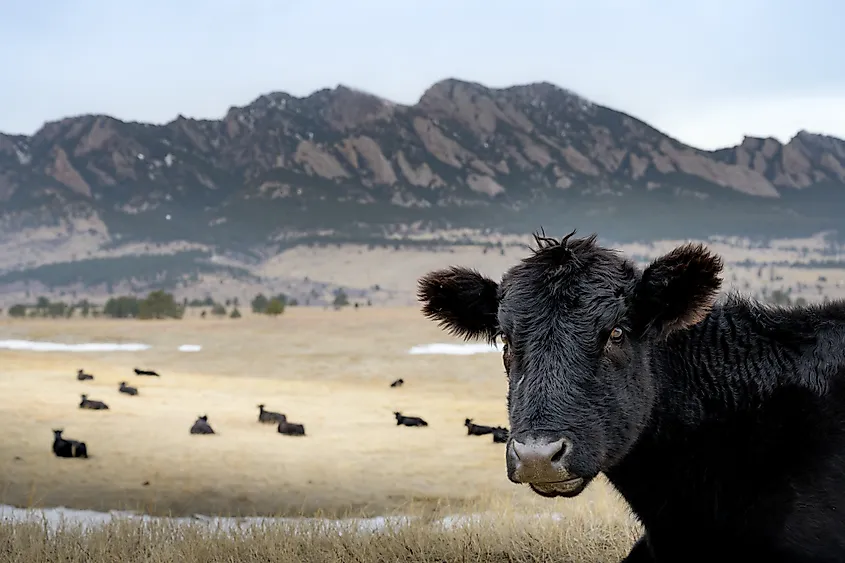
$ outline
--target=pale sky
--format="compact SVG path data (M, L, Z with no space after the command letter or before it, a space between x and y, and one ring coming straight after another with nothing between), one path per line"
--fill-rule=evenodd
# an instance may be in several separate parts
M407 105L417 101L428 85L451 76L496 87L545 80L575 91L593 101L636 116L683 141L704 149L738 144L744 135L773 136L785 142L801 129L845 137L845 1L826 0L362 0L2 0L0 12L0 132L32 134L46 121L86 113L105 113L121 119L164 124L181 114L196 118L220 118L231 105L244 105L266 92L283 91L299 96L342 83Z

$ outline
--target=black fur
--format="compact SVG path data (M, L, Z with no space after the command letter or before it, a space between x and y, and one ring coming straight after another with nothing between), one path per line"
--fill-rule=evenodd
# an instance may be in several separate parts
M396 420L396 424L405 426L414 427L421 427L428 426L428 423L423 419L419 417L409 416L405 416L398 412L393 412Z
M139 393L137 387L128 386L125 381L119 383L119 392L133 396L137 396Z
M471 419L467 418L466 417L464 425L467 427L467 435L472 435L479 436L493 433L495 429L494 427L482 425L477 425L473 423Z
M55 456L67 458L88 458L86 443L71 439L63 438L63 430L59 429L54 429L54 441L52 447Z
M215 433L208 421L207 415L203 415L198 417L195 422L190 429L190 434L207 435L211 435Z
M87 398L87 394L81 394L81 400L79 404L79 408L83 409L96 410L109 410L108 405L101 401L97 400L91 400Z
M493 429L493 443L507 443L509 436L509 432L507 428L501 427L497 427Z
M263 423L285 423L287 419L285 415L279 412L265 410L265 404L258 404L259 411L258 422Z
M293 436L305 436L305 429L303 424L293 423L288 422L286 421L279 421L277 429L277 432L281 434Z
M643 272L617 252L598 246L595 237L559 241L537 236L538 250L506 272L492 298L494 281L455 267L424 276L423 311L452 332L470 338L487 338L491 332L505 337L503 360L509 381L508 403L511 431L506 457L509 478L513 470L512 443L530 438L569 439L564 459L566 472L585 481L577 490L531 485L542 496L577 496L599 472L604 472L643 523L646 532L626 562L706 561L834 562L845 558L845 302L789 308L765 306L734 294L716 303L723 261L700 245L685 245L652 262ZM486 302L467 307L460 301L468 286L485 287Z
M484 277L479 272L467 268L453 267L432 273L420 279L418 286L418 297L423 303L422 313L428 318L435 320L452 334L466 338L472 338L484 333L490 341L496 337L497 283Z
M94 376L90 374L84 373L83 369L78 369L77 376L77 380L82 381L89 380L93 380Z

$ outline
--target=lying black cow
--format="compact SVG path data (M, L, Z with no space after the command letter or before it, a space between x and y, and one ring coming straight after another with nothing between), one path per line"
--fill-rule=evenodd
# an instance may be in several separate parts
M573 240L573 233L560 240L534 235L539 248L507 271L499 283L469 268L457 267L431 272L420 279L419 294L424 315L463 338L501 339L509 389L510 440L506 447L507 475L512 482L529 484L536 493L547 497L579 495L600 471L620 491L646 530L625 562L771 561L812 562L845 561L845 301L789 308L769 306L734 294L717 301L723 261L698 243L679 246L642 269L617 252L599 246L595 236Z
M494 427L482 425L477 425L473 423L471 419L467 418L466 417L464 425L467 427L467 435L482 436L480 435L492 434L494 431Z
M119 387L119 392L133 396L135 396L139 394L137 387L128 386L125 381L121 381Z
M390 385L391 388L401 387L404 383L404 379L400 378L392 382Z
M82 381L89 380L93 380L94 376L91 374L84 373L83 369L78 369L77 376L76 375L77 380Z
M190 429L190 434L196 434L205 435L216 434L212 428L208 422L208 418L207 415L199 416Z
M132 369L136 375L139 376L151 376L160 377L160 373L159 375L156 371L150 370L144 370L136 368Z
M63 429L54 429L54 441L52 447L54 455L58 457L71 458L88 458L86 443L71 439L63 438Z
M109 407L104 402L97 400L92 400L88 399L86 394L81 394L81 401L78 407L82 409L97 410L109 410Z
M428 426L428 423L420 417L413 417L405 416L398 412L394 412L394 417L395 415L397 425L409 426L410 427L424 426Z
M265 410L265 405L263 404L258 405L259 411L258 421L261 423L275 423L286 422L286 415L278 412L271 411Z
M303 424L293 423L288 422L286 421L279 421L277 429L277 432L281 434L293 436L305 436L305 429Z
M507 443L509 436L509 432L507 428L501 427L495 427L492 432L493 436L493 443Z

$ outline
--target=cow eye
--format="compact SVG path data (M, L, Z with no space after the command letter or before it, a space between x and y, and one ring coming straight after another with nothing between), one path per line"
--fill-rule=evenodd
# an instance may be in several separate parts
M618 343L622 341L624 334L622 329L618 327L614 327L610 333L610 340L614 343Z
M500 334L500 338L502 345L506 347L508 344L508 340L505 334Z

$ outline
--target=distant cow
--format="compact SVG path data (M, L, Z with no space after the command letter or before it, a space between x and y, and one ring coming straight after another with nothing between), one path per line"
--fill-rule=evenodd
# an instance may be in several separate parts
M685 243L641 267L617 251L598 245L596 236L572 239L574 232L558 240L535 234L537 249L506 272L499 283L470 268L454 267L428 273L420 279L418 291L424 315L465 339L501 340L504 369L507 373L510 436L505 455L508 479L529 485L539 496L578 496L601 471L617 489L645 528L625 562L726 561L831 562L845 559L845 301L789 307L767 305L734 293L718 298L724 261L701 244Z
M78 381L93 380L94 378L95 377L91 374L84 373L83 369L78 369L77 376L76 375Z
M402 378L398 378L400 379L397 379L390 384L390 388L391 386L393 388L402 386L404 384L404 380Z
M507 428L501 427L495 427L492 432L493 436L493 443L507 443L509 436L509 432Z
M54 441L52 447L53 452L57 457L72 458L87 458L87 445L83 442L62 437L63 429L53 429Z
M125 381L121 381L119 388L119 392L134 396L138 395L138 390L136 387L128 386Z
M216 434L212 428L208 422L208 418L207 415L202 415L195 421L190 430L190 434Z
M290 423L286 421L280 421L277 428L277 432L281 434L289 435L294 436L305 436L304 424Z
M413 417L405 416L398 412L394 412L394 417L395 415L397 425L401 425L413 427L420 426L428 426L428 423L420 417Z
M136 368L134 368L134 371L136 375L141 376L153 376L160 377L160 373L159 375L156 371L150 370L144 370Z
M86 394L81 394L81 401L78 407L84 409L97 410L109 410L109 408L104 402L97 400L89 400Z
M258 421L261 423L273 423L286 422L286 415L278 412L271 411L265 410L265 405L263 404L258 405L259 411Z
M492 434L494 431L494 427L482 425L477 425L473 423L471 419L467 418L466 417L464 425L467 427L467 435L482 436L480 435Z

